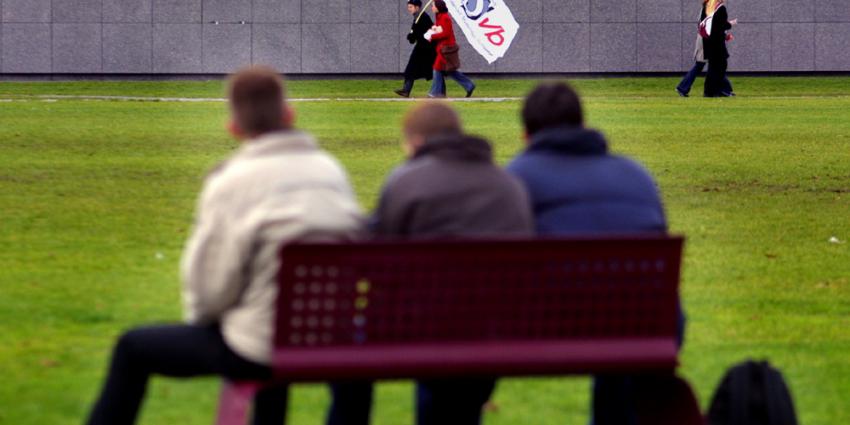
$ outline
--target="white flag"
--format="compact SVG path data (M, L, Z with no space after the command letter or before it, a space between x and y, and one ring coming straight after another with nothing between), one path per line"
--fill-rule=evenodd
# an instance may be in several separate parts
M451 16L461 29L469 42L488 62L492 63L506 54L519 29L519 25L503 0L445 0Z

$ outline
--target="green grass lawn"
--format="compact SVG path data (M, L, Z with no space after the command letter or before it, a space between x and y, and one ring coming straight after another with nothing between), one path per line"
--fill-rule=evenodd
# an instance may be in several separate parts
M649 168L660 184L672 230L688 237L683 275L683 296L689 319L681 371L693 383L704 407L726 367L747 357L768 358L783 370L792 388L803 425L850 424L850 243L829 243L830 237L850 241L850 77L796 78L735 78L737 99L677 98L674 78L574 80L585 99L590 125L606 133L614 151L635 157ZM119 333L135 325L180 320L177 266L204 172L236 148L223 129L227 107L221 102L190 103L45 100L34 96L65 95L110 95L170 97L223 97L223 83L217 82L142 82L0 83L0 386L0 424L81 424L102 382L112 344ZM410 103L298 102L299 126L314 133L347 168L363 206L371 210L385 175L401 161L399 122ZM587 415L589 381L585 378L503 379L495 398L500 410L486 414L486 424L585 424ZM141 424L210 424L219 385L215 379L183 381L156 379L151 387ZM521 150L518 101L457 104L468 130L491 139L503 164ZM387 97L399 83L395 81L291 81L291 98ZM381 384L378 389L374 424L412 423L412 385L406 382ZM323 385L298 385L290 400L290 424L320 424L329 398ZM482 80L476 96L520 97L535 84L530 80ZM415 94L425 95L421 82Z

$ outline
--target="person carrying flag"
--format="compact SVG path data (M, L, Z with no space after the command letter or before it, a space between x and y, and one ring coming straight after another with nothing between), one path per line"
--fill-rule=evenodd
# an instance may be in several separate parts
M404 73L404 87L394 92L403 97L409 97L414 85L415 80L424 78L430 82L433 74L432 67L436 57L436 52L432 43L423 37L433 26L433 22L431 18L423 8L421 0L408 0L407 5L407 10L414 18L410 33L407 35L407 39L410 43L415 45Z

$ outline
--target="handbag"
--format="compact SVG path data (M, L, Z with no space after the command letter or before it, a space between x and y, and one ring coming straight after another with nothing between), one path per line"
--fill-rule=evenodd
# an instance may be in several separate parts
M452 45L450 46L445 46L441 47L441 54L444 59L445 64L442 70L448 72L457 71L461 66L459 54L459 45Z
M699 27L699 35L705 39L709 39L711 34L713 18L713 14L708 16L702 21L700 22Z

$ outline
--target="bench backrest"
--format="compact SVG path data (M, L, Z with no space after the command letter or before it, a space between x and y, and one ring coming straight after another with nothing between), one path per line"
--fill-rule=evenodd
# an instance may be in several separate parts
M322 379L342 373L355 377L403 377L435 374L448 359L424 359L449 353L468 358L458 360L457 368L469 371L476 363L474 350L494 348L492 365L482 366L478 373L520 374L565 372L563 368L543 366L544 360L534 355L552 354L557 346L569 353L577 351L565 342L663 341L674 360L682 238L671 237L636 238L479 241L373 242L343 244L297 244L284 247L281 252L280 287L275 341L276 367L296 380ZM391 371L379 364L392 361L391 356L424 357ZM515 362L530 364L504 371L507 364L500 356L517 347ZM351 356L376 363L360 371ZM435 370L410 370L432 360ZM486 355L481 354L477 363L486 362Z

